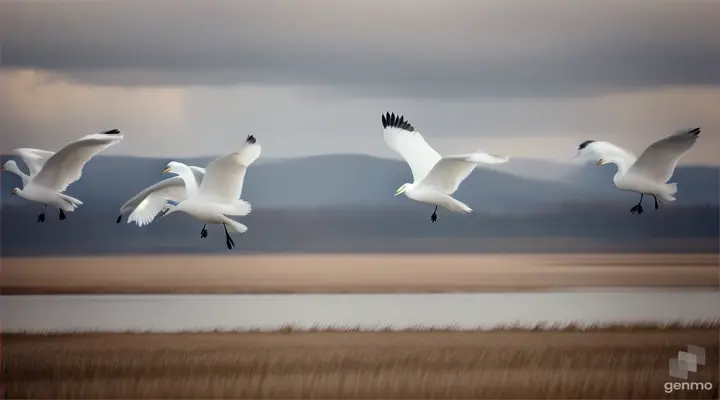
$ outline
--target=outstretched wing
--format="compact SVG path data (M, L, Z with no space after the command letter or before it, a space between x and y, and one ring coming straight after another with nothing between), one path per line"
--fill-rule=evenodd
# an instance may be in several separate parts
M420 133L416 132L413 126L400 115L397 116L393 113L387 113L382 116L382 120L384 131L384 139L388 146L395 151L400 154L409 165L413 175L414 184L424 179L436 163L442 158L438 152L428 145Z
M27 166L31 177L35 176L50 157L56 153L53 152L39 149L29 148L19 148L12 151L11 154L21 158L22 160Z
M435 165L421 182L421 184L445 193L451 195L458 189L460 184L467 178L479 163L485 163L494 164L507 162L509 158L503 157L481 152L469 154L444 157L439 161Z
M205 197L210 197L223 202L231 202L239 199L241 195L245 176L248 166L254 162L260 155L261 151L261 146L256 143L256 138L251 134L240 149L226 156L216 159L207 166L205 175L200 185L198 194Z
M63 192L72 183L78 180L82 174L82 168L93 156L106 148L119 142L123 137L117 129L104 132L87 135L67 145L48 159L37 174L29 183L41 185L58 192Z
M148 187L126 202L121 208L121 214L132 209L133 211L128 217L128 223L134 222L139 226L147 225L153 221L155 217L166 205L168 201L180 202L187 198L187 194L184 181L182 177L176 176L156 183ZM190 167L198 182L202 181L204 174L204 169L192 166Z
M691 129L679 131L656 142L649 146L637 159L628 172L642 176L656 182L666 183L671 177L679 159L684 154L696 143L700 133L700 127Z

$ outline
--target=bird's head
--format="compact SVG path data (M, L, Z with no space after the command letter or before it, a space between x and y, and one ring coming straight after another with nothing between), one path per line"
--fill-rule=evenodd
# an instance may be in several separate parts
M395 196L399 195L406 192L406 191L411 189L412 188L412 184L408 183L406 183L404 184L398 188L395 194Z
M177 174L179 169L180 163L173 161L169 163L168 163L167 167L163 170L162 169L161 174L169 173L173 173Z

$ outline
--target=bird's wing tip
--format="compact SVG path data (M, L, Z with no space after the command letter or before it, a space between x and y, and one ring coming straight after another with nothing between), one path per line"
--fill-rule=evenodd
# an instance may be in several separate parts
M249 134L246 140L247 143L255 144L257 140L254 136L254 135L251 134L250 136Z
M400 114L396 115L394 113L386 112L386 114L382 115L382 123L384 129L391 128L396 128L412 132L414 131L414 127Z

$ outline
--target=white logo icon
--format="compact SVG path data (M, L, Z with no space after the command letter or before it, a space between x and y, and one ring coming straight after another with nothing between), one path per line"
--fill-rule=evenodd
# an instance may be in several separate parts
M705 349L702 347L693 345L689 345L686 351L678 351L677 357L669 359L669 376L676 378L686 380L688 379L688 373L691 372L696 373L699 365L705 366Z

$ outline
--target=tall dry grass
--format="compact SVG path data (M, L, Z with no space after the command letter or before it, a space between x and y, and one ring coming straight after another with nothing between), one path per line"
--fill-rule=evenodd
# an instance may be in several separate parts
M433 398L718 398L718 324L696 327L678 326L631 328L560 331L522 331L462 332L449 330L389 332L331 331L300 332L289 329L280 332L155 334L103 333L79 334L3 335L3 385L9 398ZM666 394L662 387L668 379L668 360L689 344L706 347L707 363L691 379L712 382L715 390Z

